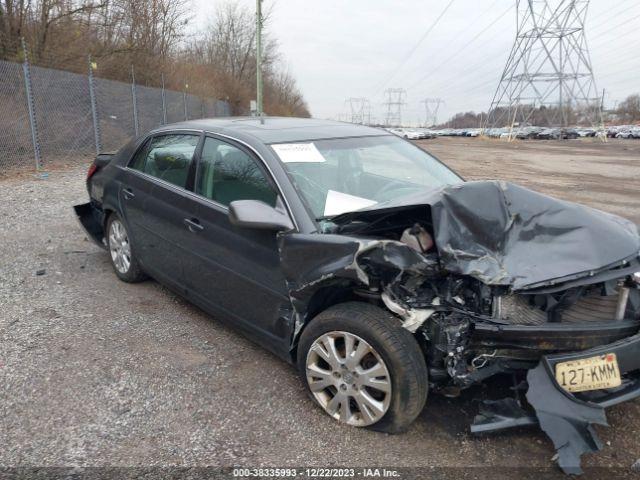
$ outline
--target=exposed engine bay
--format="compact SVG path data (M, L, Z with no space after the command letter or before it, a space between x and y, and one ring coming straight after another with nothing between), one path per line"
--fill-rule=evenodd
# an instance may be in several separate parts
M541 425L558 448L560 466L568 473L580 473L580 454L601 448L591 424L606 423L603 407L640 395L640 359L621 357L616 349L640 348L640 286L636 272L640 272L640 239L636 226L620 218L499 182L471 182L428 193L399 205L347 213L331 218L322 225L324 235L292 235L281 246L283 265L290 265L291 296L300 328L308 312L327 296L352 295L387 308L416 336L426 356L431 389L451 396L496 374L510 374L519 380L513 390L526 390L527 402L517 396L483 404L471 430L478 433L524 425ZM601 357L612 363L586 367L579 362L596 362L587 353L607 346ZM597 369L611 368L617 353L615 383L602 380ZM310 252L317 242L315 261L296 259L296 251ZM594 375L589 384L575 380L576 371ZM567 354L578 367L569 361L552 363Z
M474 278L450 274L440 268L437 251L431 233L418 222L398 232L386 229L385 237L405 244L425 258L421 267L402 271L376 268L392 258L397 247L392 244L363 253L359 258L370 282L366 297L376 299L390 310L405 320L404 326L417 334L424 336L433 387L450 391L452 386L465 388L497 372L492 366L508 359L518 362L517 368L522 368L522 362L530 362L533 367L544 353L572 350L582 350L634 334L640 327L640 290L633 275L555 291L537 290L516 293L502 286L489 286ZM603 323L613 328L603 328Z

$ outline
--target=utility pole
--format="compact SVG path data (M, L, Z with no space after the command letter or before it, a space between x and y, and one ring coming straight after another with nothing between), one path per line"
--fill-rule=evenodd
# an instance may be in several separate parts
M605 94L605 90L603 87L600 108L600 125L601 139L605 142L607 142L607 136L605 132L604 117L604 104Z
M138 137L139 135L139 123L137 103L136 87L135 78L135 73L133 63L131 66L131 86L132 98L133 120L135 136Z
M256 88L257 92L257 113L258 117L263 117L263 92L262 69L262 25L263 21L262 17L261 8L262 0L256 0L256 78L257 84Z

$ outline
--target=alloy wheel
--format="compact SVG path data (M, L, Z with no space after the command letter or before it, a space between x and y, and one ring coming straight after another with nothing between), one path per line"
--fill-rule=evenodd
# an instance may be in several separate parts
M342 422L355 426L367 426L378 422L388 410L391 400L391 376L382 358L369 343L356 335L341 331L333 331L324 334L315 340L308 352L306 360L306 376L309 387L316 400L329 415Z
M109 247L112 261L117 271L125 275L129 270L131 263L131 251L130 244L125 227L119 219L115 219L111 221L109 229Z

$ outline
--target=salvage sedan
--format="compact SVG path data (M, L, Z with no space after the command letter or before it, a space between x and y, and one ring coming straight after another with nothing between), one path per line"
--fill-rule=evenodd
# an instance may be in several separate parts
M614 215L556 199L499 180L466 182L434 157L405 140L383 130L338 122L287 118L198 120L165 126L127 144L115 155L98 155L86 179L91 202L74 207L80 221L92 239L107 250L118 278L133 283L151 276L219 319L223 319L297 367L312 399L330 416L346 424L394 433L404 431L423 409L428 391L454 395L499 373L514 378L513 397L483 402L471 430L477 433L524 425L540 425L557 447L559 465L567 472L579 472L581 454L602 448L592 425L606 425L604 408L640 396L640 238L636 225Z

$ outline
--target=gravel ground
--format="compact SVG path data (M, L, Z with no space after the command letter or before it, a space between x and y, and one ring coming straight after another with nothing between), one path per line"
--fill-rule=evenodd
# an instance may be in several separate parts
M482 478L490 471L495 478L510 477L520 467L519 476L562 478L551 462L555 450L546 436L534 428L481 437L468 435L468 425L477 411L476 397L484 395L494 386L479 387L454 400L431 395L423 412L407 434L392 436L339 425L316 408L306 396L294 369L152 281L131 285L116 280L105 253L86 239L74 217L71 205L86 201L85 166L54 172L44 181L28 176L0 181L0 446L0 467L30 467L279 466L427 467L454 477ZM545 150L541 147L514 147L471 139L439 139L425 145L470 178L489 176L515 180L570 197L607 199L605 179L635 186L630 194L612 188L611 201L597 206L640 219L640 199L637 189L640 158L637 150L625 153L620 146L593 153ZM631 465L640 457L640 402L631 402L609 410L610 428L598 428L606 445L604 452L584 458L587 467L616 467L607 476L632 475ZM554 156L573 155L571 162L554 163ZM584 189L563 189L572 182L584 185ZM585 478L598 478L602 472L593 469ZM593 176L581 173L587 167L597 169ZM539 158L540 151L549 155L546 161ZM600 172L598 162L609 162Z

